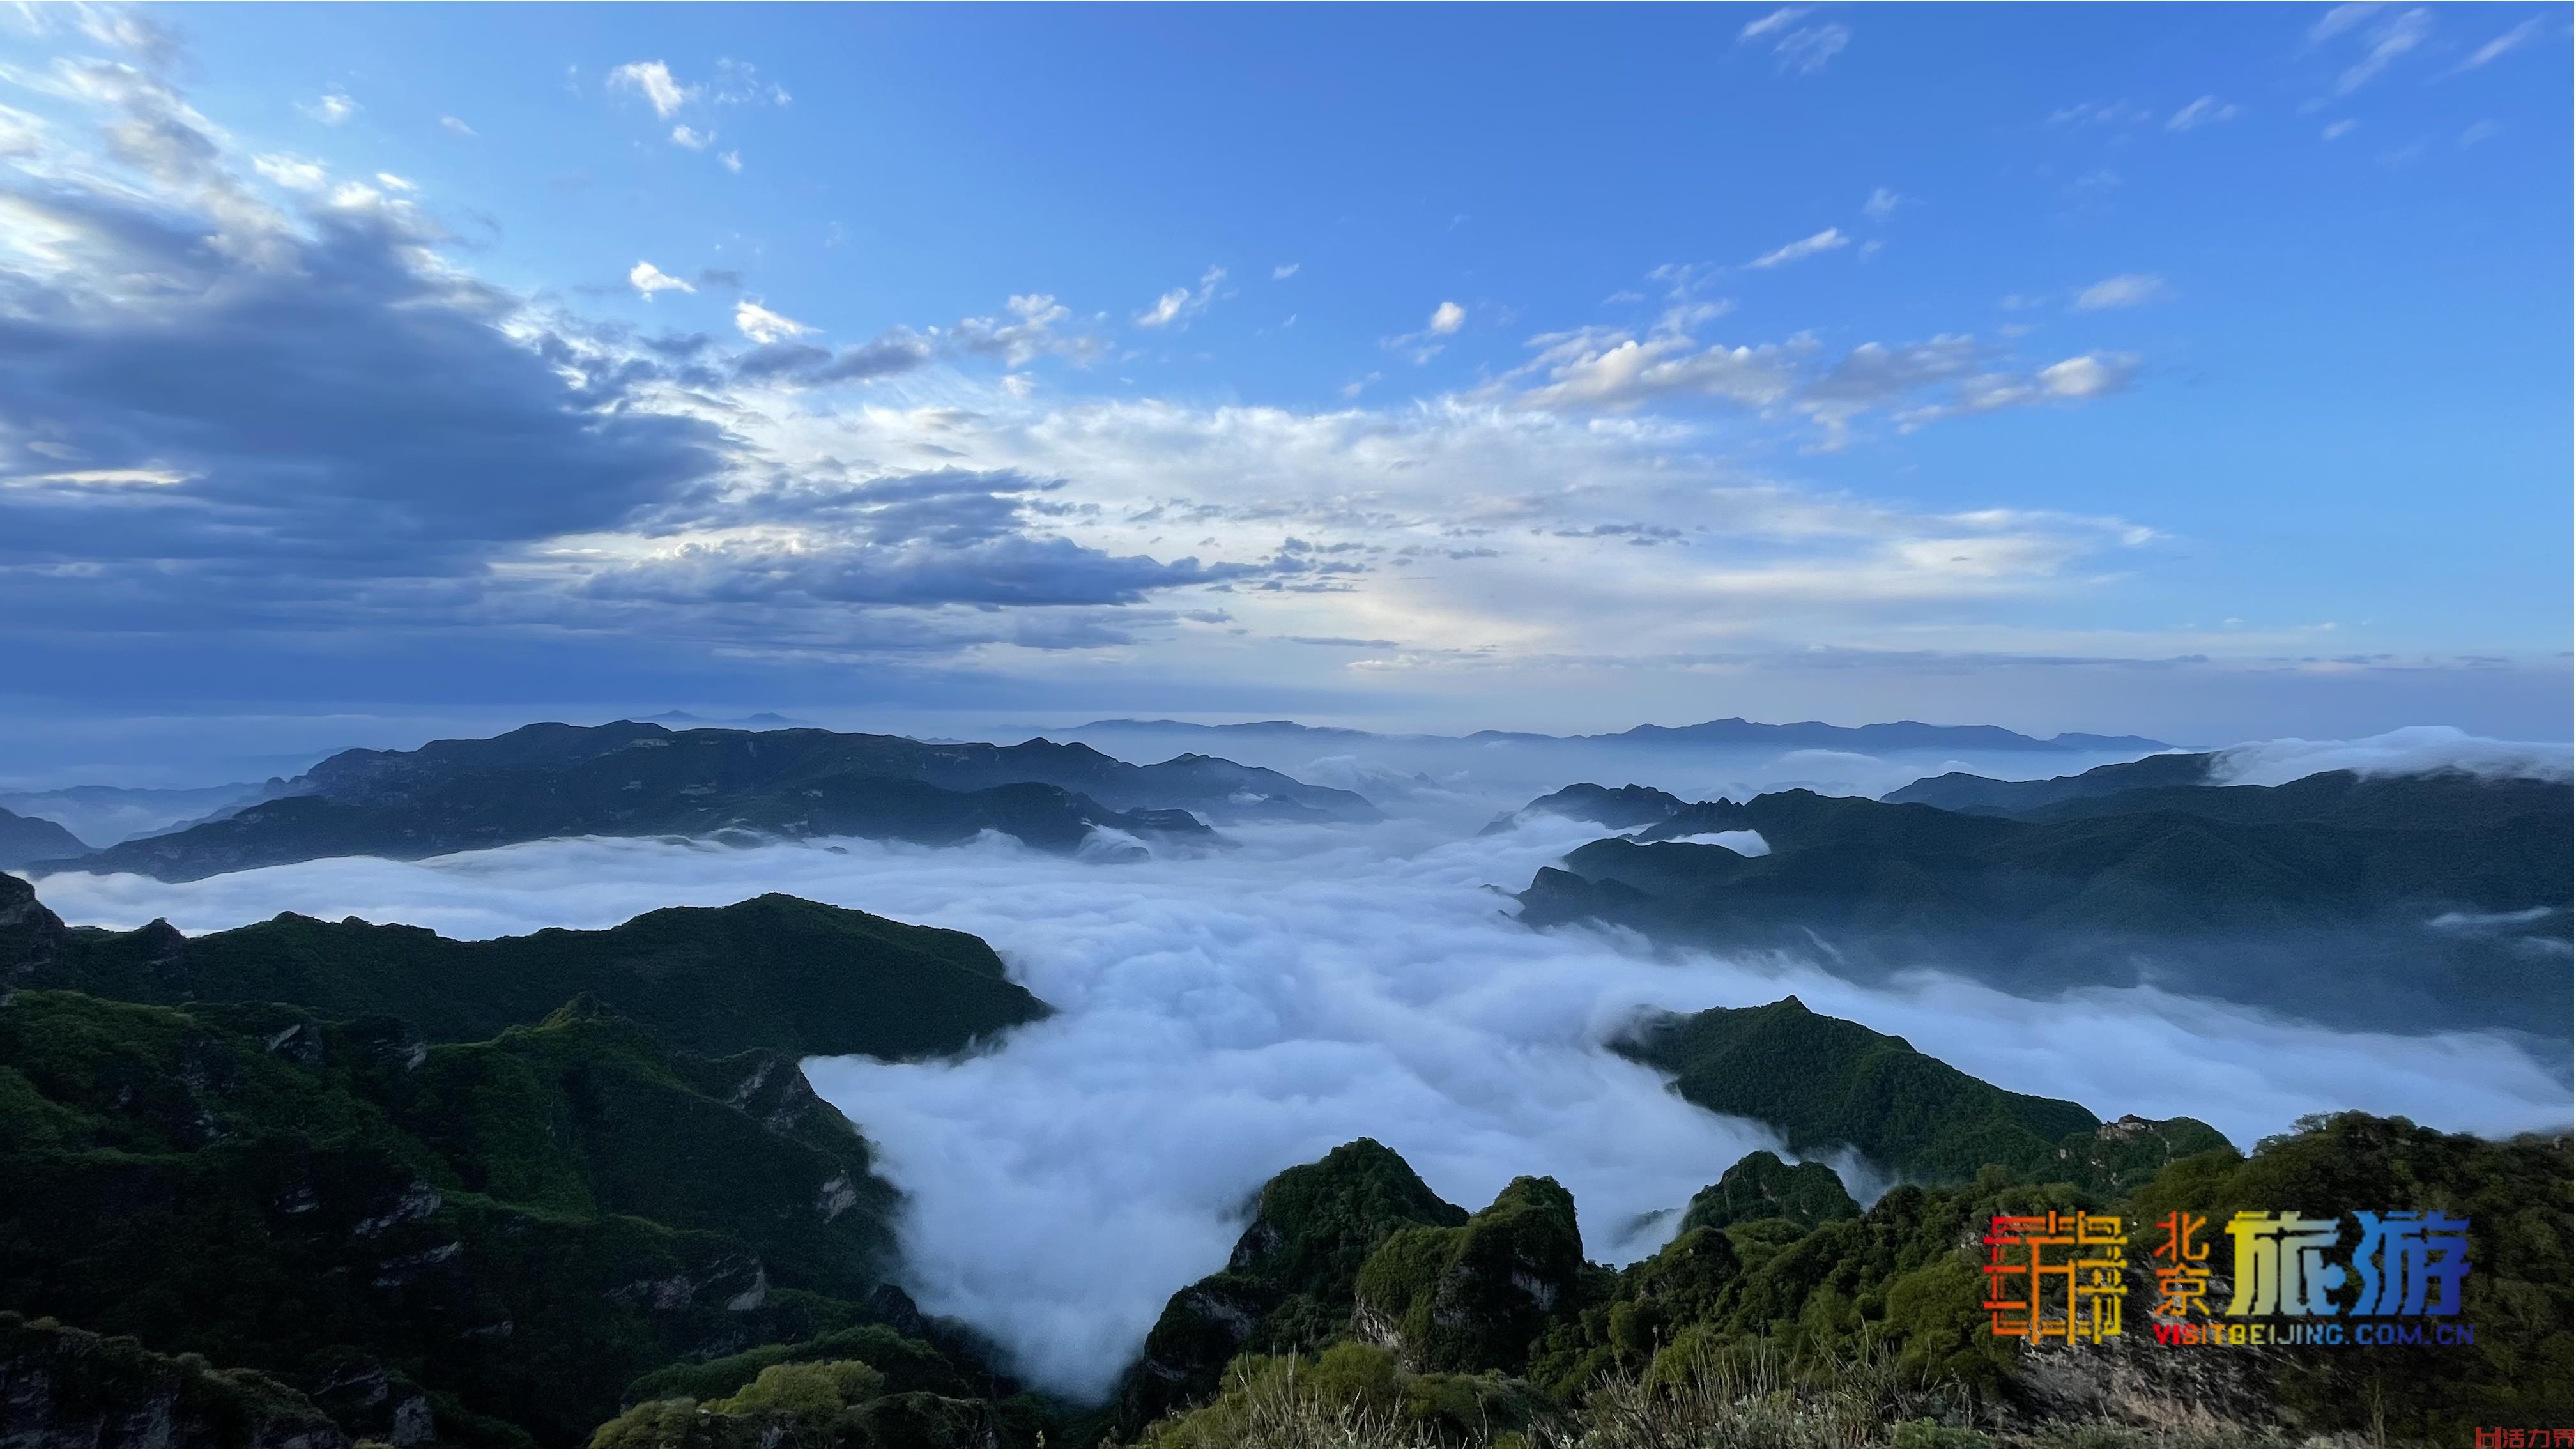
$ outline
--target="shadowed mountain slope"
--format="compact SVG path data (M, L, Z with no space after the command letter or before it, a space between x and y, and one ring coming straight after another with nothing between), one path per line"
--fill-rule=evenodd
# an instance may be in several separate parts
M663 1363L841 1327L865 1317L892 1249L893 1189L873 1173L868 1144L806 1085L792 1058L768 1051L713 1058L672 1051L649 1032L582 1002L485 1042L430 1045L390 1018L335 1023L282 1005L155 1007L67 992L14 990L0 1009L0 1300L13 1308L288 1377L354 1431L395 1438L400 1404L462 1442L575 1441L615 1410L626 1382ZM403 1383L371 1405L333 1401L334 1384L391 1373Z
M456 941L417 927L294 916L191 938L159 921L126 933L63 926L20 879L0 875L0 986L62 988L145 1002L264 1001L286 1003L329 1017L398 1016L433 1041L478 1040L541 1016L574 996L588 992L687 1049L722 1054L758 1047L794 1056L860 1053L891 1059L946 1055L984 1036L1045 1016L1046 1006L1007 978L999 958L974 935L901 923L775 893L721 908L669 907L599 931L550 930L486 941Z
M1632 836L1594 841L1539 874L1520 898L1532 925L1591 919L1625 925L1674 944L1792 952L1854 979L1873 980L1913 966L1948 970L2024 995L2146 983L2341 1025L2412 1031L2473 1026L2562 1033L2568 1020L2571 791L2564 783L2445 774L2365 777L2334 771L2275 787L2171 785L2035 799L2026 818L1791 791L1692 805ZM1770 851L1757 857L1675 838L1728 830L1758 830Z
M76 857L87 853L89 848L68 830L50 819L21 815L0 807L0 869L14 869L35 860L62 857Z
M600 727L536 724L490 739L437 741L412 752L345 750L278 788L282 796L163 835L134 839L93 855L34 863L39 870L132 871L172 881L326 856L373 855L403 859L572 835L859 836L947 846L993 830L1046 850L1072 851L1100 830L1206 838L1208 820L1358 820L1377 814L1360 796L1208 756L1185 755L1153 766L1133 766L1080 744L946 744L817 730L666 729L654 724L621 722Z

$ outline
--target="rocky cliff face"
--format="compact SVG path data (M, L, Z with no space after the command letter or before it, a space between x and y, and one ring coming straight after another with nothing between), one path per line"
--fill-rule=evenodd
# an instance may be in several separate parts
M272 1379L247 1371L215 1369L196 1356L171 1357L143 1350L133 1339L107 1337L0 1312L0 1445L10 1449L350 1449L350 1437L299 1393ZM425 1403L418 1420L425 1440L428 1423Z
M0 995L19 984L23 984L54 965L61 955L66 929L60 919L40 903L32 886L14 876L0 873Z

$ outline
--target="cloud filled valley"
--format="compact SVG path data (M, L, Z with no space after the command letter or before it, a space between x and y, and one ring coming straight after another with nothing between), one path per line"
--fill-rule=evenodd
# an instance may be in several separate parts
M2576 1403L2576 747L2570 739L2565 17L2459 6L2171 7L725 7L270 7L0 3L0 1449L2444 1449ZM2028 1302L2003 1304L1999 1233L2040 1211L2126 1262L2028 1260ZM2422 1353L2348 1352L2440 1287ZM1659 56L1691 57L1691 85L1638 84Z
M2198 1116L2246 1147L2310 1112L2350 1108L2404 1114L2445 1129L2501 1133L2564 1124L2565 1076L2493 1036L2340 1033L2148 988L2082 991L2040 1002L1928 972L1859 987L1788 956L1723 959L1578 926L1538 932L1512 921L1508 891L1600 830L1546 817L1485 837L1402 817L1373 826L1238 826L1232 848L1180 847L1121 864L1042 853L996 838L945 851L853 840L737 848L655 839L554 840L420 861L319 860L170 885L131 876L54 875L40 882L48 904L74 923L132 926L159 915L194 934L291 911L416 924L466 938L609 924L666 904L722 904L772 890L980 934L1057 1014L956 1063L811 1060L813 1082L882 1148L881 1169L907 1193L901 1277L927 1309L975 1323L1036 1381L1085 1396L1106 1390L1172 1290L1222 1265L1250 1193L1271 1174L1363 1134L1392 1145L1447 1199L1479 1204L1518 1173L1551 1173L1576 1194L1591 1255L1624 1262L1658 1245L1673 1210L1771 1132L1682 1103L1651 1070L1601 1049L1645 1009L1753 1005L1794 993L1815 1011L1864 1023L2009 1090L2073 1099L2101 1115ZM1848 1159L1841 1164L1864 1199L1885 1184Z

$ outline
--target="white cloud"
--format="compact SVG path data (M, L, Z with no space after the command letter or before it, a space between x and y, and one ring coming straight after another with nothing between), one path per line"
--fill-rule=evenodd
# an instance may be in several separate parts
M1519 406L1549 410L1584 409L1631 410L1662 397L1705 396L1757 407L1787 399L1797 380L1791 360L1777 347L1699 347L1687 336L1660 333L1641 340L1616 330L1586 329L1532 339L1540 349L1534 361L1510 376L1517 378L1536 375L1546 380L1516 396Z
M1771 39L1775 63L1780 73L1803 75L1817 73L1850 42L1851 30L1841 23L1802 27L1796 24L1814 9L1809 5L1782 7L1742 26L1736 44Z
M630 285L639 293L648 297L663 291L695 292L695 287L687 281L664 273L648 261L639 260L627 275Z
M712 132L701 132L684 123L673 125L670 135L671 143L691 150L702 151L710 145L714 137Z
M1850 239L1837 228L1830 227L1813 235L1784 245L1748 263L1752 268L1770 268L1794 262L1848 245Z
M2358 128L2361 123L2356 119L2347 118L2332 122L2325 126L2320 133L2322 139L2329 142L2337 140Z
M1831 59L1847 47L1853 33L1848 26L1837 23L1794 30L1785 35L1774 47L1777 67L1784 74L1811 75L1821 71Z
M1793 6L1778 9L1765 16L1746 24L1739 33L1739 42L1758 38L1781 31L1811 10L1812 6Z
M2170 294L2165 278L2154 274L2122 274L2096 283L2080 291L2073 304L2075 311L2090 311L2133 307L2164 299Z
M478 133L469 124L454 115L446 115L439 118L441 128L456 136L467 138L477 137Z
M2152 113L2144 107L2121 100L2106 102L2083 102L2057 110L2047 118L2050 125L2086 125L2121 126L2139 124L2152 119Z
M1444 300L1436 307L1422 330L1381 339L1380 345L1389 350L1405 354L1415 366L1425 365L1444 350L1445 343L1438 340L1455 334L1464 326L1467 316L1466 310L1456 302ZM1355 396L1355 387L1345 389L1344 396Z
M1060 330L1073 313L1050 294L1015 294L1006 299L1007 319L991 317L963 318L949 335L963 351L999 359L1007 366L1018 368L1042 356L1053 355L1086 365L1107 351L1107 344L1093 332Z
M2399 58L2415 49L2430 35L2433 25L2432 12L2423 8L2410 9L2371 29L2368 34L2368 48L2364 56L2339 75L2334 87L2334 94L2347 95L2368 83Z
M1883 221L1894 213L1903 203L1904 199L1889 188L1877 187L1862 205L1863 214L1873 220Z
M327 173L319 162L284 154L268 154L253 158L253 168L261 175L278 185L297 192L318 193L327 186Z
M2169 132L2184 133L2209 125L2230 121L2242 115L2242 108L2236 104L2223 102L2213 95L2204 95L2187 104L2166 121L2165 127Z
M2236 746L2221 752L2213 767L2213 779L2230 785L2277 785L2318 773L2347 770L2367 776L2461 771L2489 778L2523 778L2564 781L2572 776L2569 746L2512 742L2474 736L2451 726L2418 726L2351 741L2284 739Z
M2491 119L2482 119L2473 123L2462 131L2457 142L2458 148L2465 149L2501 134L2503 130L2501 124Z
M1151 307L1133 318L1137 325L1150 328L1162 328L1204 312L1212 302L1216 289L1226 276L1225 269L1211 266L1202 276L1196 288L1176 288L1162 294Z
M2518 48L2541 32L2544 22L2539 16L2524 21L2481 46L2469 56L2442 74L2446 77L2485 66Z
M2331 7L2308 29L2307 40L2310 45L2319 44L2349 30L2386 7L2381 0L2349 0Z
M632 62L618 66L608 74L608 84L613 88L632 90L641 95L662 119L669 119L688 102L700 94L699 88L680 85L662 60Z
M390 190L407 193L415 192L419 189L416 184L408 179L393 173L379 171L376 175L376 180Z
M40 154L45 148L45 125L33 114L0 105L0 157L30 157Z
M310 117L324 124L338 126L361 109L360 105L341 90L335 88L312 102L300 104L298 108Z
M2084 399L2102 396L2123 387L2135 375L2135 360L2121 355L2094 353L2067 359L2041 369L2037 375L2039 390L2048 397L2059 399Z
M1274 267L1272 274L1273 280L1283 280L1293 277L1299 272L1301 264L1292 262Z
M1909 431L1940 419L2051 404L2063 405L2094 401L2125 389L2139 373L2139 361L2129 354L2095 352L2064 359L2029 374L1998 372L1980 374L1961 381L1948 399L1899 412L1894 417L1900 429Z
M718 160L730 172L738 174L742 171L742 163L738 150L729 150L719 154Z
M881 1170L904 1192L902 1281L930 1312L959 1317L992 1335L1022 1373L1057 1391L1099 1393L1131 1359L1169 1294L1224 1265L1247 1197L1277 1171L1364 1134L1386 1142L1449 1201L1480 1208L1516 1174L1552 1174L1575 1194L1590 1256L1617 1263L1653 1250L1672 1222L1638 1228L1773 1138L1765 1128L1691 1108L1654 1072L1602 1049L1642 1009L1752 1005L1794 993L1813 1010L1872 1026L1999 1087L2076 1100L2097 1114L2196 1115L2245 1146L2311 1111L2350 1108L2407 1115L2436 1129L2497 1134L2564 1124L2565 1087L2524 1051L2487 1035L2346 1033L2149 988L2077 990L2034 1001L1927 971L1881 986L1854 985L1801 960L1654 952L1610 932L1528 930L1505 916L1488 886L1516 887L1598 829L1552 818L1480 838L1402 818L1378 827L1241 829L1241 849L1104 866L995 843L936 851L858 841L721 850L655 840L565 840L414 862L325 860L170 885L129 877L55 876L40 884L48 904L75 924L135 925L161 915L189 932L245 924L288 910L335 920L353 910L477 938L558 926L597 929L662 906L726 904L772 890L980 935L1056 1014L962 1060L905 1064L814 1058L808 1077L868 1135Z
M807 334L814 329L768 309L745 297L737 302L734 317L738 330L754 342L768 344Z

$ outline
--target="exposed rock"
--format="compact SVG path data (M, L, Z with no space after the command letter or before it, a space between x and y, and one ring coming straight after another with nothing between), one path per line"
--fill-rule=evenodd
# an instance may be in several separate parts
M171 1357L151 1352L130 1338L109 1338L60 1326L52 1320L0 1312L0 1445L10 1449L350 1449L350 1438L297 1391L265 1375L239 1370L216 1370L194 1355Z

